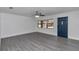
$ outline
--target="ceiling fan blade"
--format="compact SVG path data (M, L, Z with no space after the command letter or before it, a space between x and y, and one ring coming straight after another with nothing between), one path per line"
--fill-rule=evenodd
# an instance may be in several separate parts
M40 13L40 16L46 16L44 14Z
M35 10L35 15L44 16L46 16L40 12L36 11Z
M44 15L39 15L42 16L46 16Z

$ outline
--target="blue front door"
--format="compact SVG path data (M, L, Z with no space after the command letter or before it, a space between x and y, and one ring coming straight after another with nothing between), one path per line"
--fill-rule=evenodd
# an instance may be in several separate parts
M58 36L59 36L63 37L68 38L68 17L59 17L58 20L58 26L57 24L58 32L57 30L58 34L57 32Z

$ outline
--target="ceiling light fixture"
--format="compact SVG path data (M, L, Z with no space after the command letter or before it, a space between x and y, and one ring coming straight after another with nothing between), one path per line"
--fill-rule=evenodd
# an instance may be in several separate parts
M39 18L40 16L38 11L36 11L35 14L35 18Z
M35 18L40 18L38 17L46 16L40 12L36 11L35 14Z
M39 15L35 15L36 19L37 18L41 17Z

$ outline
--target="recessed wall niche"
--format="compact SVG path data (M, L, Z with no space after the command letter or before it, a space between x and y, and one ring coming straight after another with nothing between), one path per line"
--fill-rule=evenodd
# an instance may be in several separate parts
M38 20L38 28L46 28L50 29L54 28L54 20L48 19L46 20Z

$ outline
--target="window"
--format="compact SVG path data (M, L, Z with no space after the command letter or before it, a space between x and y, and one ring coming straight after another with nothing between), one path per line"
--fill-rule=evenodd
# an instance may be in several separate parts
M38 23L38 27L41 28L54 28L54 20L39 20Z

